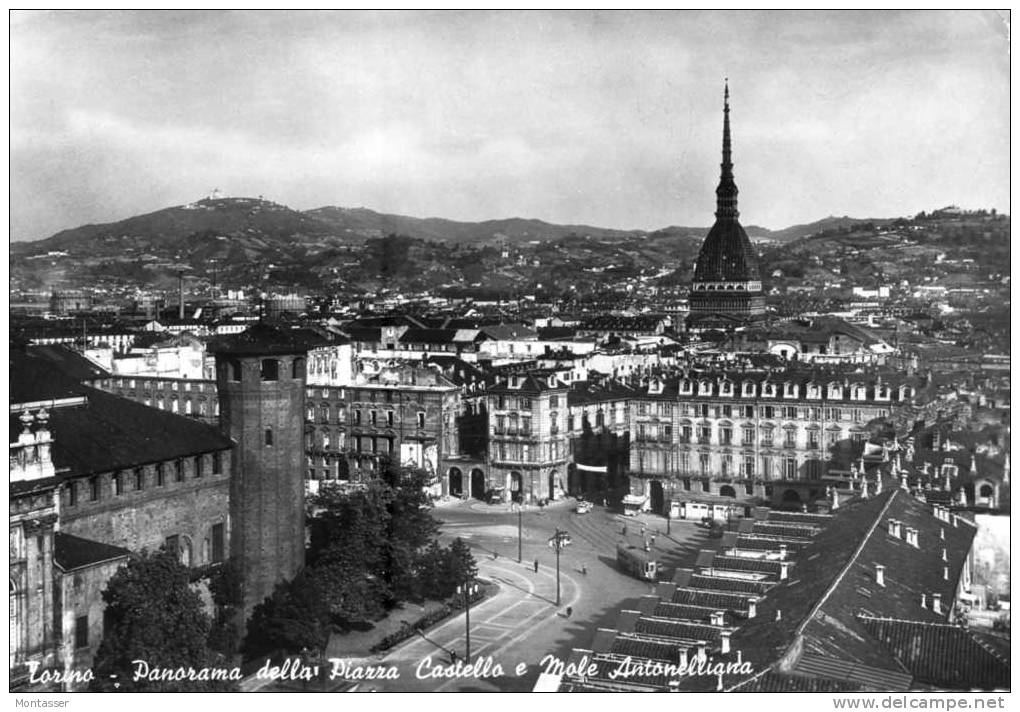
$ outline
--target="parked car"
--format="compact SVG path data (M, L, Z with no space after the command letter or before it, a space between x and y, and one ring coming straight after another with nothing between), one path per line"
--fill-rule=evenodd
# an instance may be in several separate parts
M575 510L576 514L585 514L591 511L594 507L593 503L583 500L579 500L576 505Z
M572 544L572 539L569 533L564 532L561 538L561 548ZM549 539L549 546L552 547L555 545L553 539Z

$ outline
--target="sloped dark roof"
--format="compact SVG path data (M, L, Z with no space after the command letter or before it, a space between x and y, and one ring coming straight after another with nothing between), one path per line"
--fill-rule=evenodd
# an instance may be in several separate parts
M694 282L749 281L760 281L760 271L757 257L752 245L743 228L735 218L719 218L710 230L703 244L697 260L694 276Z
M494 386L489 389L489 393L511 395L520 393L533 394L539 394L543 392L554 390L562 390L567 388L567 386L559 383L554 387L550 386L546 379L540 379L530 373L521 375L520 386L516 388L512 388L506 383L502 383Z
M241 356L297 354L302 354L313 348L328 344L327 340L318 333L310 329L278 326L267 322L257 322L241 333L221 337L211 340L209 344L209 352Z
M436 344L450 344L454 343L454 338L457 333L457 329L425 328L409 328L400 336L399 341L403 343Z
M216 429L197 420L153 408L97 389L85 388L87 399L86 405L57 408L50 411L49 427L53 435L52 459L57 470L68 469L65 478L110 471L228 449L233 446L232 441Z
M375 343L381 341L381 329L377 327L370 327L352 326L350 327L344 327L343 331L348 335L352 342L360 342Z
M479 329L486 337L496 340L527 339L535 339L538 333L530 327L522 324L497 324L484 326Z
M789 675L776 673L769 670L729 690L733 692L800 692L839 693L858 692L862 690L862 684L849 681L840 681L820 678Z
M983 690L1006 689L1010 688L1010 664L983 644L969 631L958 626L925 622L857 616L865 628L877 640L881 642L914 677L915 686L919 683L943 689L971 690L978 688Z
M810 545L798 552L790 578L773 589L758 605L758 615L734 633L732 643L759 670L772 664L787 651L798 635L802 635L803 656L870 670L883 669L905 673L889 652L878 646L854 615L858 613L944 623L952 602L959 575L977 529L962 519L955 525L935 519L929 507L902 490L894 488L867 500L855 500L840 507L830 525L816 535ZM903 532L907 527L918 528L919 549L888 534L887 519L899 519ZM942 615L920 606L920 593L940 593L944 602ZM875 564L885 565L885 585L881 587L875 583ZM942 544L946 544L950 579L943 579ZM946 540L939 538L944 528Z
M33 356L46 360L67 376L77 381L82 381L110 376L109 372L92 362L83 355L63 345L46 345L30 347L29 353Z
M26 351L11 349L9 356L9 374L10 392L9 397L11 403L23 403L71 398L84 395L86 388L75 379L67 375L51 362L45 359L35 356L33 348Z
M106 562L128 557L132 554L128 549L99 542L57 531L54 535L55 563L64 573Z

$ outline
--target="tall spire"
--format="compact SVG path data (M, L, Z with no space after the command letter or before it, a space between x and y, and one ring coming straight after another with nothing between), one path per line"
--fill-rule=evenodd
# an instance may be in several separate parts
M730 130L728 77L724 89L724 118L722 152L721 177L717 191L717 208L716 215L717 219L727 218L736 219L739 215L737 208L737 200L738 190L734 181L731 151L731 137Z

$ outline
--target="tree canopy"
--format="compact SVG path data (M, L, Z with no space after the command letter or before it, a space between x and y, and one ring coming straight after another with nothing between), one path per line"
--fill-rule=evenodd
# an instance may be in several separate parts
M204 691L230 689L229 683L187 681L133 682L134 660L144 660L151 669L203 668L224 665L206 646L211 621L206 614L199 594L190 585L190 570L168 551L161 549L151 554L144 551L115 573L101 595L106 605L105 632L94 663L95 679L93 689L111 691Z
M427 491L429 476L424 471L384 461L378 477L359 490L347 491L325 485L313 500L309 519L310 543L306 568L297 579L281 587L261 605L257 607L249 624L245 650L249 656L322 647L330 629L342 631L371 624L401 600L441 599L452 595L458 585L477 573L469 545L459 540L446 548L438 544L439 522L431 516Z

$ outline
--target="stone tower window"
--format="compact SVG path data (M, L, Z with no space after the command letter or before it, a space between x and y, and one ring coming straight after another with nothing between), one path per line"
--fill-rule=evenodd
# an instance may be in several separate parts
M301 379L305 377L305 360L301 358L297 358L292 363L292 368L291 377L294 379Z
M242 376L241 363L236 360L230 360L228 363L230 378L233 381L241 381Z
M262 381L275 381L279 380L279 362L275 359L263 359L261 362L261 371L260 376Z
M271 428L267 428L264 432L264 439L265 445L269 446L273 446L273 432Z

